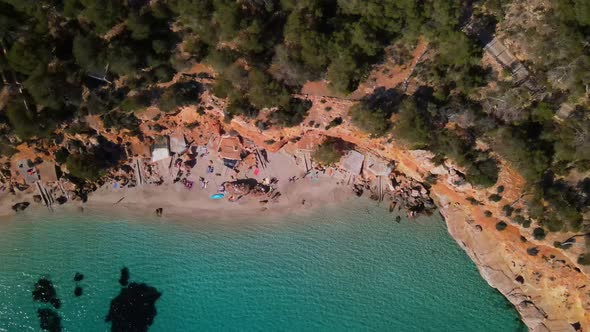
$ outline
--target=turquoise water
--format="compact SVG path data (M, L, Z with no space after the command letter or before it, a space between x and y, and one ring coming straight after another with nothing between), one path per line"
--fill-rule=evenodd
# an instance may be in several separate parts
M357 201L340 208L327 208L307 216L289 216L281 219L242 222L184 221L81 215L23 215L10 221L0 221L0 331L39 331L36 311L41 305L30 298L34 283L44 274L53 281L62 304L59 310L64 331L108 331L111 327L104 321L111 300L121 289L118 282L120 268L129 267L132 281L145 282L163 294L156 303L157 315L150 331L194 331L199 330L254 331L341 331L346 330L405 331L518 331L523 329L516 313L504 298L481 279L474 265L449 236L439 216L395 223L387 211L366 207L369 203ZM73 275L79 271L86 276L81 283L85 293L80 297L74 297Z

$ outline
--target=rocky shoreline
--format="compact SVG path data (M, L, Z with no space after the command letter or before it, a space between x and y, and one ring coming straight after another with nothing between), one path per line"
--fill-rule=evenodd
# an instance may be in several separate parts
M414 151L380 140L369 138L347 123L328 130L271 130L261 133L252 128L253 124L236 119L227 126L226 130L235 130L240 136L256 145L273 153L287 147L294 138L301 139L309 135L322 135L337 137L355 145L360 150L395 162L395 171L383 179L383 183L375 181L356 181L349 187L351 191L365 195L374 200L389 202L390 210L404 208L410 217L420 212L433 212L437 205L447 224L449 232L475 263L484 279L493 287L499 290L515 307L528 327L533 331L578 331L590 329L590 295L584 290L589 281L587 272L561 250L546 244L534 241L529 230L510 225L501 232L495 228L502 214L502 204L517 201L522 195L522 181L508 166L504 165L497 184L505 187L503 202L487 202L489 191L472 188L461 176L461 171L450 164L436 165L431 162L432 156L425 151ZM530 255L530 248L534 249L535 255ZM171 120L181 127L182 122ZM190 107L182 112L192 112ZM493 218L483 212L493 213ZM260 209L261 205L256 199L256 204ZM214 113L206 116L218 116Z
M199 113L196 105L185 107L177 114L162 116L157 110L149 109L139 116L143 122L141 127L146 137L168 134L180 129L186 129L195 141L207 144L207 139L202 135L214 131L234 132L255 146L273 153L283 149L298 149L309 155L309 147L317 147L321 137L337 138L354 145L356 149L381 159L395 162L395 171L376 187L376 182L355 182L351 187L356 193L365 192L374 200L388 201L391 210L402 208L408 211L410 217L418 211L432 211L437 205L445 219L451 234L477 265L482 275L490 285L504 294L515 306L531 330L570 331L590 330L590 294L584 288L589 284L588 269L576 263L576 252L553 247L551 243L569 238L573 234L555 234L540 242L533 239L532 230L510 224L502 232L495 228L505 214L501 207L508 205L518 208L523 194L524 181L509 165L503 163L496 186L505 188L500 201L494 202L487 199L494 191L474 188L461 177L462 171L448 162L442 165L434 165L431 154L426 151L408 150L390 137L372 138L351 124L348 110L355 101L331 97L309 95L305 97L312 102L312 107L301 125L290 128L271 127L261 131L256 125L256 121L236 117L229 123L223 122L225 102L205 92L202 98L204 112ZM92 127L112 143L121 139L117 132L106 132L101 124ZM131 141L129 147L131 151L141 151L139 142ZM64 187L55 190L72 194L72 188ZM152 130L157 125L168 128L165 132ZM340 126L329 126L336 119L340 119ZM6 211L21 200L3 207ZM97 123L96 119L86 119L90 122Z

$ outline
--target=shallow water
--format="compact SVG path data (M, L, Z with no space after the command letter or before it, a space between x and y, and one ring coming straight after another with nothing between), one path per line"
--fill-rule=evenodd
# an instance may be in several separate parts
M31 295L34 283L43 275L52 280L62 304L59 313L64 331L109 331L111 326L105 320L111 300L122 290L118 282L120 269L125 266L129 268L132 281L148 283L163 294L156 303L157 314L150 331L237 330L279 330L308 331L331 330L446 331L516 331L524 329L515 311L503 297L484 282L473 264L447 233L443 221L437 216L396 223L391 214L359 200L340 208L327 208L307 216L286 216L280 220L265 220L242 222L148 220L100 215L21 215L13 220L0 222L0 331L39 331L37 309L48 306L33 302ZM81 297L74 297L74 276L77 271L86 276L79 284L84 289Z

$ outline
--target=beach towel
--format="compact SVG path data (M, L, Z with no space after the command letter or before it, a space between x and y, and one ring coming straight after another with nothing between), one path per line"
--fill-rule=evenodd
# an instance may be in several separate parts
M257 176L259 174L259 170L257 167L254 171L254 175Z

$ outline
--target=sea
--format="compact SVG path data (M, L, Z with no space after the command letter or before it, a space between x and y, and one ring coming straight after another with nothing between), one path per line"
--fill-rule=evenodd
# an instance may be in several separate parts
M172 219L107 213L39 213L25 212L8 220L0 220L0 331L71 331L437 331L527 331L517 313L507 300L482 279L473 263L448 234L443 219L438 215L396 222L393 214L371 202L357 200L347 203L279 217L262 217L258 220L202 220L198 216ZM47 292L58 302L32 296L39 279L48 281L56 293Z

